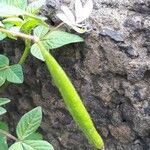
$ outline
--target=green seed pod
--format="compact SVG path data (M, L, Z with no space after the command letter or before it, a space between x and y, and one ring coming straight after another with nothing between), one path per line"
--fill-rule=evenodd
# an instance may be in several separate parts
M101 150L104 149L104 144L102 139L96 130L90 117L80 98L71 82L64 71L54 58L45 48L41 42L38 42L38 46L39 46L41 51L44 58L49 71L55 83L61 94L70 113L75 121L88 139L91 144L97 149Z

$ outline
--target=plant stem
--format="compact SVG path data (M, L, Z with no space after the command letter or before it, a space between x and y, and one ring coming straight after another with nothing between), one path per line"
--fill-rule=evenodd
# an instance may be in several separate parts
M0 32L6 33L7 34L11 34L17 37L20 37L26 39L31 40L35 42L39 41L38 37L26 34L20 32L10 31L6 29L2 28L0 28Z
M28 56L30 52L31 42L31 40L27 39L25 41L25 49L18 63L21 65L24 63Z
M18 141L18 139L9 133L1 129L0 128L0 133L15 141Z

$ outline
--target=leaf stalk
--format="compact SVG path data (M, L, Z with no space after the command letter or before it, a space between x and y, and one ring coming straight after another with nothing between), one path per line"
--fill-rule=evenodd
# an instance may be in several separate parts
M0 128L0 133L15 141L20 141L18 139L9 133L1 129Z

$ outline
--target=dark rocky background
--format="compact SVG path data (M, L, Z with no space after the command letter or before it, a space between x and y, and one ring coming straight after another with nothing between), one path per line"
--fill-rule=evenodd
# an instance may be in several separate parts
M104 139L106 146L106 150L150 150L150 37L150 0L94 0L94 10L90 18L87 23L92 30L88 33L82 35L85 39L85 43L67 46L53 52L55 57L66 71L70 77L81 96L99 132ZM11 131L14 132L13 128L21 116L26 112L39 105L43 107L43 121L39 131L43 133L46 140L52 143L56 150L93 150L77 127L65 107L62 98L50 79L50 76L44 64L35 59L31 55L24 66L25 80L24 84L20 85L12 85L8 87L3 95L9 97L12 101L8 106L8 112L5 119L10 122ZM18 42L6 40L0 43L0 50L10 56L12 62L17 62L24 46L22 42ZM47 0L47 4L41 13L48 17L49 24L57 25L59 21L55 16L55 12L60 9L61 4L70 4L68 0L61 1L57 0ZM73 0L70 5L73 6Z

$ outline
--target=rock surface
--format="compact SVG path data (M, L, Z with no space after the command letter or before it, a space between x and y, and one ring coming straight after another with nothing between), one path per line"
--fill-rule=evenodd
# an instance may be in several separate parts
M150 150L150 0L94 0L94 10L90 18L87 23L91 30L90 32L82 36L85 38L85 43L64 47L54 52L55 57L67 72L81 96L98 130L103 137L106 145L106 150ZM6 91L5 95L13 101L8 107L10 114L7 115L7 119L11 120L10 125L11 127L15 125L22 114L30 110L34 107L40 105L43 109L43 122L40 129L44 134L46 139L52 143L56 150L93 150L77 127L65 107L60 95L52 82L44 64L30 57L24 67L25 77L25 81L23 85L16 86L12 85ZM47 0L47 6L43 9L42 14L45 14L49 19L49 23L56 25L60 22L55 16L55 12L59 10L62 4L70 4L70 0ZM10 55L13 62L18 60L22 46L22 42L20 42L19 51L15 44L11 42L6 41L1 44L1 49ZM71 2L72 7L73 2Z

